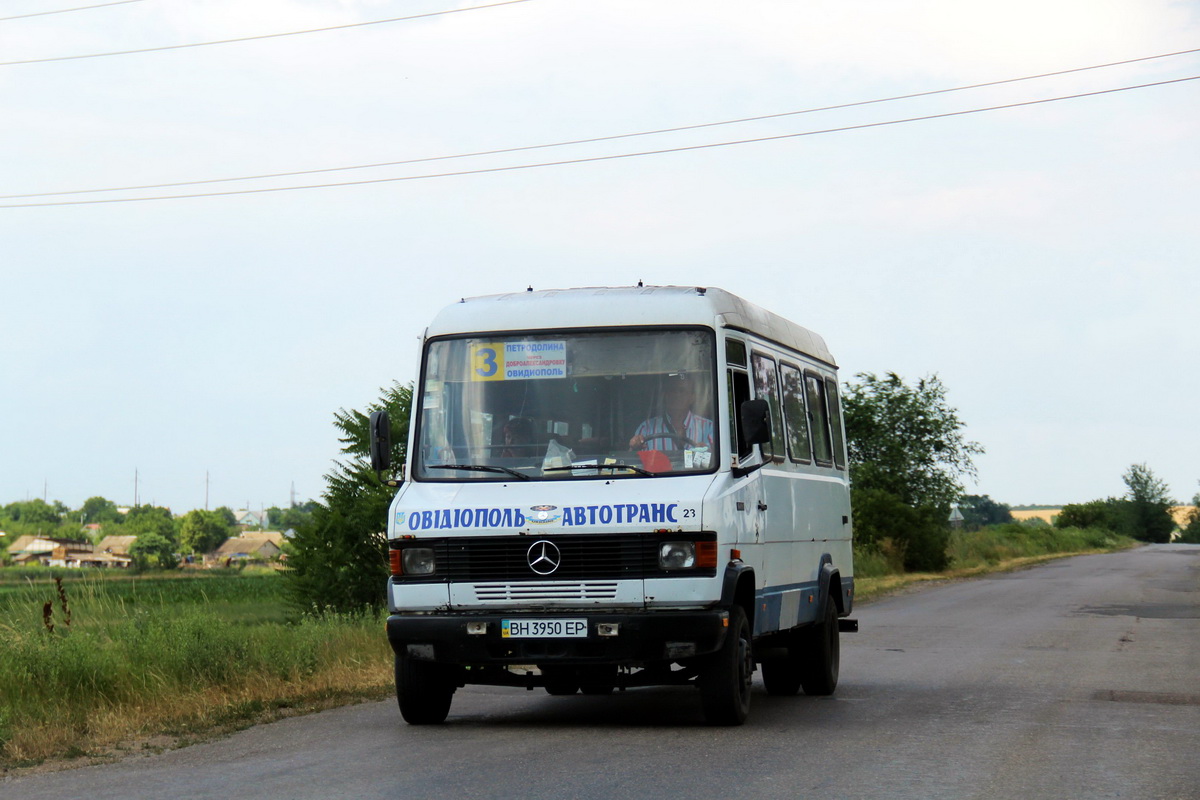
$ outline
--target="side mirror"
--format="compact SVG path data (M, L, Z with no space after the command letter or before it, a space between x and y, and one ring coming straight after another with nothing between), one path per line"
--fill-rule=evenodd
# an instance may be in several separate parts
M740 408L741 424L745 445L764 444L769 443L772 438L770 415L770 408L767 400L760 398L744 401Z
M370 413L368 430L370 459L372 468L379 474L391 468L391 448L390 421L388 413L384 409Z

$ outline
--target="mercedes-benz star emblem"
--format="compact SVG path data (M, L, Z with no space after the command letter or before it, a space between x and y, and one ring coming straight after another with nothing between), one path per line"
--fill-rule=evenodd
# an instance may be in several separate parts
M542 575L548 575L554 572L560 566L562 558L559 548L551 542L544 540L540 540L531 545L527 553L527 558L530 568L536 573Z

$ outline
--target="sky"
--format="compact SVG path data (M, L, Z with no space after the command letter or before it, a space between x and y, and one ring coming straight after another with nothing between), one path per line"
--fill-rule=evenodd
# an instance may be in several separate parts
M1011 505L1071 503L1124 494L1123 472L1143 462L1184 502L1200 489L1200 334L1200 79L1200 53L1148 58L1200 48L1200 2L1171 0L806 0L526 0L501 4L444 0L109 0L7 0L0 9L0 481L0 503L43 497L77 507L91 495L173 508L259 508L319 497L339 448L333 413L369 405L387 385L415 380L421 331L439 309L465 296L576 286L649 284L719 286L821 333L849 381L864 372L941 378L970 438L985 448L965 489ZM603 141L386 166L373 165L618 136ZM944 91L1070 70L1056 76Z

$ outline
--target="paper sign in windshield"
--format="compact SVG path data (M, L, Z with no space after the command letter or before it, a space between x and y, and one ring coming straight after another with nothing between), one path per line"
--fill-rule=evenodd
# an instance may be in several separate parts
M473 344L471 350L471 380L476 381L526 380L533 379L553 379L566 377L566 341L518 341Z

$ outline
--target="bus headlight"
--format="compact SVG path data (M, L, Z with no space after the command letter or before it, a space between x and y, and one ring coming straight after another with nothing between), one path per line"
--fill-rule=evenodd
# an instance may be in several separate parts
M401 557L403 575L429 575L434 573L436 569L436 562L433 548L415 547L404 548Z
M691 541L680 541L676 542L664 542L660 544L659 555L659 565L662 569L669 570L689 569L696 566L696 552L695 543Z

